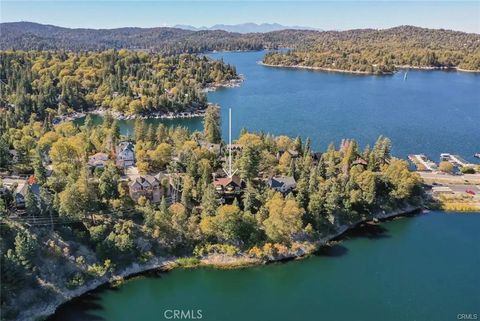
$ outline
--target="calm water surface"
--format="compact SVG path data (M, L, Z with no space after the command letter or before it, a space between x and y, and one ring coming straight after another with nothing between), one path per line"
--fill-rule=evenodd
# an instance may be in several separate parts
M202 309L203 320L214 321L303 321L319 320L352 321L440 321L457 320L458 313L480 313L480 250L480 216L476 214L460 214L434 212L418 216L383 223L379 229L348 234L348 239L328 251L305 260L237 270L216 270L208 268L189 270L175 270L157 277L147 277L131 280L117 289L100 291L62 308L52 321L87 321L94 320L117 321L150 321L167 320L163 313L169 309Z
M411 153L424 153L437 162L441 152L457 153L473 162L473 153L480 152L480 74L442 71L409 71L405 81L403 71L391 76L369 76L267 67L258 64L265 52L244 52L240 53L216 53L209 56L236 65L238 73L244 74L246 80L241 87L222 89L208 94L209 101L222 105L223 133L227 138L228 108L233 110L233 134L237 137L242 127L255 131L261 131L292 136L310 137L315 148L323 149L331 142L339 143L342 138L356 138L362 145L373 144L379 135L385 135L392 139L396 156L405 157ZM183 125L195 130L202 130L202 119L162 120L168 125ZM123 133L132 132L133 121L122 121L121 125ZM151 124L160 120L149 120Z

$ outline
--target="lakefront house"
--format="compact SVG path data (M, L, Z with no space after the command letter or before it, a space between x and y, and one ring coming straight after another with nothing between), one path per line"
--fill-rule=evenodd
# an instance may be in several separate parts
M136 165L135 164L135 159L134 146L132 142L124 141L126 142L122 142L117 146L116 153L116 163L117 167L125 169L125 168Z

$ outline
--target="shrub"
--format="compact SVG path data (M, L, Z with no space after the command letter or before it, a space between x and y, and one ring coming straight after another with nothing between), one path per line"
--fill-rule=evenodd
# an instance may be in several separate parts
M198 256L199 257L206 256L212 254L223 254L231 256L237 255L240 253L240 249L235 246L228 244L207 244L203 246L197 246L194 251L194 255Z
M82 274L80 273L76 273L72 278L68 280L66 284L67 288L72 289L74 289L85 284L85 280Z
M192 267L197 265L201 262L200 261L198 258L194 257L188 257L186 258L179 258L175 261L178 266L185 267Z

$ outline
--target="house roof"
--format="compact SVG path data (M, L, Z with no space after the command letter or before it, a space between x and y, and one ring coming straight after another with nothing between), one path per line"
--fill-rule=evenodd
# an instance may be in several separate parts
M270 179L270 184L272 188L281 187L285 185L290 186L297 184L293 176L275 176Z
M143 188L148 188L154 186L152 185L160 184L159 180L155 177L150 175L141 175L132 180L129 184L131 186L135 185L137 184Z
M93 155L89 156L89 159L94 159L92 158L99 159L106 159L104 160L108 159L108 155L105 153L99 152Z
M226 186L232 183L238 186L241 186L241 179L239 176L235 175L234 175L231 177L216 178L214 181L214 185L217 186Z
M134 151L134 146L132 142L124 141L126 142L123 142L119 143L118 148L120 152L122 152L126 150Z
M103 165L107 160L108 162L109 156L105 153L96 153L96 154L89 156L88 164L94 166L101 164Z

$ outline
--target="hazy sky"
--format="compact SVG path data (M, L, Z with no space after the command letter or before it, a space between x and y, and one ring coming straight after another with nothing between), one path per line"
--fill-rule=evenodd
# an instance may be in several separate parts
M317 0L301 1L199 1L77 1L66 0L44 1L0 0L1 22L24 21L38 22L68 27L109 28L132 26L140 27L171 26L177 24L187 24L195 26L210 26L216 24L234 24L248 22L262 23L266 22L316 27L326 30L360 28L383 28L406 24L426 27L450 29L480 33L480 0L472 1L356 1L321 1Z

